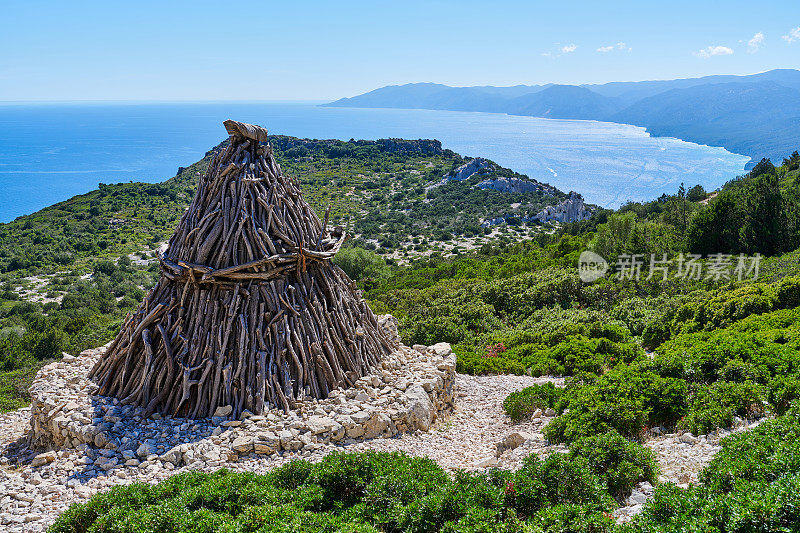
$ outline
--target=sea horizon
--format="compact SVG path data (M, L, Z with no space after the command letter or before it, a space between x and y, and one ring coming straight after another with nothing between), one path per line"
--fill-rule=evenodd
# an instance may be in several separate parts
M750 158L721 148L696 144L669 137L653 137L642 127L598 121L550 119L493 113L382 108L340 108L319 106L326 101L272 101L115 101L30 102L0 103L0 183L7 199L0 204L0 222L5 222L97 188L98 183L116 183L129 181L160 182L174 175L178 167L191 165L226 137L220 121L229 118L262 124L273 134L322 139L432 138L464 156L485 157L539 181L582 194L588 202L616 208L627 200L645 200L676 191L679 183L700 184L711 190L742 173Z

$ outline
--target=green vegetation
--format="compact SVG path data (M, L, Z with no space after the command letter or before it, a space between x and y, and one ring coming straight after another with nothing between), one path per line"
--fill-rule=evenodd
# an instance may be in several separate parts
M646 429L657 426L703 432L733 424L735 417L752 418L768 412L783 413L799 391L797 307L800 303L800 268L795 251L761 260L758 280L734 275L735 262L730 262L727 276L678 277L674 263L669 275L648 276L646 268L638 279L611 275L590 284L581 282L574 267L579 252L589 247L611 258L624 254L690 253L692 224L732 193L738 195L737 205L757 205L775 191L761 186L783 175L782 182L795 183L799 171L762 162L749 176L732 181L708 206L690 201L706 195L695 188L645 204L628 204L617 213L597 213L605 222L577 224L563 228L558 234L516 244L485 245L475 256L418 260L366 291L375 309L390 311L399 318L401 333L408 343L431 344L441 340L454 343L460 372L571 376L562 395L538 386L509 396L504 408L514 420L529 416L536 408L552 407L563 414L547 427L547 435L553 442L566 442L614 431L630 439L640 439ZM782 187L778 193L783 210L772 210L773 219L787 220L792 192ZM786 247L763 239L764 248L747 250L769 255ZM705 272L711 272L715 257L698 262ZM720 250L731 254L738 248Z
M644 512L629 526L621 529L627 533L702 531L712 533L747 531L779 532L796 530L800 516L800 423L796 414L767 421L752 430L728 437L722 441L722 449L699 476L700 484L686 489L681 489L670 483L658 485L653 500L645 505Z
M110 491L66 512L51 531L537 531L723 531L778 530L797 519L797 409L800 390L800 156L793 154L777 168L765 161L712 196L696 186L646 203L629 203L616 212L597 210L592 219L530 234L509 223L506 234L488 239L478 220L520 204L520 212L530 212L561 196L517 195L471 187L479 177L514 175L498 167L472 179L426 190L426 186L465 161L431 141L310 141L278 136L272 140L281 165L300 180L305 193L318 211L330 205L332 223L346 225L357 235L334 260L360 285L374 310L396 315L406 344L453 343L460 372L567 376L566 386L536 385L508 396L503 407L512 420L524 420L537 409L553 408L558 416L544 428L548 440L568 445L569 453L527 459L521 471L448 475L431 461L386 454L333 454L317 465L296 461L265 476L224 472L182 474L155 486L135 485ZM72 353L107 342L159 275L153 250L167 238L189 199L210 155L165 183L110 185L0 227L0 408L9 410L25 403L25 388L37 367L67 351ZM703 473L700 486L682 489L662 483L640 519L621 528L607 514L641 481L657 482L655 457L640 444L654 427L703 433L767 414L778 417L749 433L726 439L722 453ZM581 252L590 248L618 266L625 258L747 253L764 255L757 277L730 275L678 276L674 262L668 276L642 268L642 276L609 275L592 283L581 282L575 267ZM451 240L476 246L473 252L440 253ZM696 262L708 274L723 258L712 255Z
M376 253L355 247L345 247L334 258L333 262L345 271L350 278L358 282L359 280L365 287L369 284L373 284L378 280L384 279L388 277L390 273L389 267L384 259Z
M543 411L548 408L554 408L560 399L563 389L557 387L552 383L546 383L542 385L535 385L512 393L504 400L503 407L504 411L513 421L517 422L528 418L538 409Z
M454 182L426 191L426 186L468 160L442 147L438 141L408 141L393 139L374 141L323 141L274 136L270 140L279 163L287 174L299 179L305 197L320 213L331 206L331 223L348 226L363 245L386 252L399 249L424 250L434 243L460 236L474 237L484 234L479 222L484 216L511 212L511 204L520 203L528 207L518 212L521 216L558 202L563 194L548 195L541 192L514 194L473 188L476 179ZM109 258L155 246L168 238L192 197L199 177L205 171L215 152L225 146L223 142L194 165L180 169L175 177L158 184L131 183L110 185L102 184L95 190L0 226L0 272L31 275L82 265L87 261L100 257ZM521 176L498 166L479 177Z
M36 368L66 351L72 353L110 341L125 314L136 306L157 278L156 249L168 239L191 198L199 178L222 143L194 165L180 169L176 176L160 184L129 183L112 185L100 184L100 188L0 226L0 410L15 408L27 402L27 388ZM532 209L557 201L559 195L544 197L540 192L518 195L472 189L473 182L453 183L438 188L428 197L424 186L465 162L464 158L441 148L439 141L313 141L280 136L270 138L278 161L288 174L299 179L306 199L320 212L331 206L331 224L349 225L359 236L353 240L384 255L354 246L342 250L335 261L366 288L390 275L388 252L420 253L454 237L484 239L479 219L520 201ZM481 177L516 175L506 169L495 167ZM137 262L150 261L149 265L131 264L129 253ZM455 215L453 205L459 205L463 213Z
M570 449L569 457L573 460L583 458L587 460L593 472L599 476L611 495L621 502L629 495L636 484L645 481L655 484L657 479L659 469L653 451L629 440L614 432L609 432L579 440Z
M91 276L84 280L74 272L56 276L51 282L50 291L57 291L62 300L43 304L26 301L12 301L0 308L0 409L7 410L26 405L29 401L27 391L36 371L42 364L60 357L63 352L75 354L83 350L101 345L113 338L121 324L122 317L137 307L145 294L144 289L153 285L158 274L157 263L151 262L149 266L132 264L131 259L124 255L116 263L108 260L95 262Z
M430 459L411 458L401 453L332 453L317 464L296 460L265 475L238 474L222 470L209 474L194 472L178 475L156 485L136 484L97 495L88 502L71 506L50 529L51 533L69 533L111 531L123 532L292 532L347 531L469 532L554 531L610 531L613 523L608 513L614 506L613 496L624 497L636 481L655 478L657 472L651 452L636 444L613 439L584 440L567 455L554 454L543 461L531 455L518 472L496 470L481 474L460 472L450 476Z
M781 189L779 172L769 161L763 160L751 170L750 176L729 182L707 209L700 211L689 226L687 239L689 249L701 254L724 253L760 253L768 255L794 250L800 243L800 199L796 183ZM782 175L788 174L794 163L789 162L783 169Z
M52 533L75 533L113 531L120 533L251 532L391 532L527 532L628 533L701 531L715 533L742 531L790 532L800 519L800 421L796 412L763 423L755 429L724 438L721 451L699 475L700 483L684 490L670 483L658 484L653 500L646 502L643 513L627 525L615 525L608 512L640 481L655 482L658 471L651 451L612 432L576 441L567 454L554 453L543 461L531 455L517 473L494 469L482 474L456 473L450 476L429 459L418 459L395 453L331 454L317 464L296 460L263 476L221 470L211 474L192 472L177 475L156 485L140 484L115 488L69 508L48 531Z

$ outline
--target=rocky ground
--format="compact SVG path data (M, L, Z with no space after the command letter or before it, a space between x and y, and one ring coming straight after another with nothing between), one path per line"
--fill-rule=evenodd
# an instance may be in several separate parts
M131 461L129 465L117 460L114 450L92 448L84 444L78 448L35 454L26 448L25 435L30 426L30 408L0 415L0 523L4 532L43 532L70 503L85 501L95 493L112 487L140 481L157 482L177 472L190 468L213 470L222 465L230 469L263 472L280 465L295 457L317 460L333 450L360 451L364 450L401 451L418 456L429 456L448 469L518 468L529 453L546 454L565 450L564 446L547 446L540 431L554 413L539 413L529 422L512 424L502 412L502 401L511 392L533 384L558 379L517 376L470 376L457 374L455 386L455 410L451 415L436 422L429 432L417 431L388 438L377 438L362 442L345 441L324 443L298 451L280 451L268 456L248 455L228 463L223 449L224 433L206 439L208 461L195 461L189 466L176 467L173 463L154 455ZM696 481L696 473L719 451L718 440L731 431L722 431L715 435L696 437L675 434L656 436L646 443L656 452L662 468L661 481L670 481L683 485ZM652 492L652 487L646 483L636 489L625 506L615 513L619 520L626 520L641 509L641 505ZM746 428L741 422L737 431Z

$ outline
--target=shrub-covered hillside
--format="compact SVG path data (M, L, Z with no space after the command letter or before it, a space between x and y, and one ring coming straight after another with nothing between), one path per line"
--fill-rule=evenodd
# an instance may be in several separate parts
M334 216L360 234L334 260L363 288L373 310L395 314L406 344L453 343L460 372L567 376L566 387L536 386L508 396L504 406L511 420L527 418L536 409L553 409L557 416L543 430L550 443L565 443L569 453L528 459L521 471L449 475L430 462L398 455L333 455L316 465L296 461L263 477L228 473L182 475L155 486L136 485L101 495L65 513L52 531L472 531L784 531L796 522L796 439L800 391L800 212L798 159L794 154L777 167L765 161L712 195L696 186L646 203L629 204L617 211L597 210L591 219L546 230L510 225L506 235L471 236L474 250L409 254L402 265L388 257L389 249L421 252L452 234L471 235L467 222L518 198L513 195L485 197L466 182L461 197L443 184L435 194L416 190L463 164L463 159L430 143L309 141L277 137L274 142L284 168L298 176L316 208L334 204ZM163 190L150 194L135 184L107 187L37 214L36 224L23 218L0 228L0 259L5 269L0 296L0 397L6 410L25 403L24 383L43 361L110 340L124 314L137 303L159 272L151 249L167 235L192 191L202 161L160 186ZM657 481L657 465L642 444L654 428L702 433L764 416L774 417L754 431L726 439L721 455L704 470L700 486L683 489L662 483L643 514L630 525L616 526L609 514L639 481ZM582 281L575 266L584 250L592 250L610 261L607 275L590 283ZM36 302L31 289L44 280L47 293ZM640 261L640 271L623 275L625 262ZM458 217L443 207L460 202L465 206ZM667 271L648 270L657 258ZM47 228L58 228L46 246ZM687 260L700 270L687 271Z
M0 226L0 409L12 409L27 403L26 390L39 364L60 356L63 351L74 353L110 341L125 314L134 308L158 276L157 247L169 238L217 147L196 164L180 169L176 176L160 184L131 183L108 185ZM481 219L519 204L534 212L561 199L562 194L547 187L548 192L506 193L473 187L475 180L451 183L429 192L426 187L466 161L462 156L441 148L439 141L408 141L393 139L373 141L318 141L278 136L270 138L278 160L288 175L299 178L305 197L321 214L330 205L332 223L345 225L359 236L357 242L384 255L421 254L452 247L451 239L478 244L489 240L480 226ZM521 177L494 164L480 178L500 176ZM520 238L519 227L505 225L503 230Z
M475 181L454 182L430 190L426 187L469 159L443 149L438 141L409 141L392 139L373 141L321 141L275 136L270 138L278 161L285 173L300 180L305 198L321 213L330 205L332 223L346 225L372 248L426 250L430 244L458 237L474 237L484 234L480 224L485 217L514 211L511 205L527 205L526 214L557 203L565 196L547 185L546 192L512 193L474 187ZM97 190L73 198L0 226L0 272L34 274L79 264L86 259L131 253L167 240L192 197L199 177L222 143L193 165L180 169L176 176L160 184L129 183L108 185L101 183ZM481 174L481 178L508 177L527 178L493 164L492 170Z
M428 344L443 340L457 345L460 368L471 373L502 372L542 374L572 374L578 371L598 372L622 362L631 362L676 334L724 327L751 314L796 307L800 302L793 299L800 268L795 242L800 233L796 227L800 205L795 196L799 172L789 160L779 169L764 161L747 176L735 180L712 198L695 188L645 204L628 204L618 212L598 212L591 220L562 227L558 233L519 243L505 241L484 246L475 253L448 258L431 257L387 274L367 275L351 264L342 264L355 277L360 279L374 308L397 315L406 342ZM728 226L741 229L741 240L719 249L698 248L693 237L705 222L716 219L718 206L733 194L736 206L774 204L758 216L767 221L759 224L748 212L737 219L726 217ZM613 263L606 276L592 283L583 283L576 268L581 251L594 250ZM750 237L747 227L781 227L774 239ZM622 275L619 265L635 256L640 263L640 276ZM686 263L693 259L699 269L686 274ZM665 271L648 268L662 260ZM776 188L760 187L764 182L782 184Z

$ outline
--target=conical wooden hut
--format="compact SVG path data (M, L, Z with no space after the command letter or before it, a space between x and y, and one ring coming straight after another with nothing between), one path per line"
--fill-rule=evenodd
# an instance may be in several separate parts
M236 417L245 409L258 414L272 407L291 409L296 399L308 396L323 398L334 388L350 386L392 349L392 343L348 276L330 261L345 241L344 231L327 227L329 211L322 222L303 198L297 181L284 175L275 160L264 128L229 120L224 123L230 137L229 145L213 159L161 260L161 278L134 314L128 317L111 346L89 375L100 386L97 394L118 397L123 403L145 407L146 411L194 418L211 416L218 407L230 405Z

